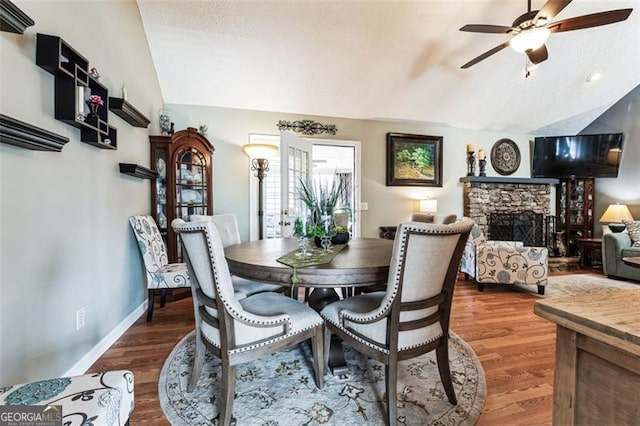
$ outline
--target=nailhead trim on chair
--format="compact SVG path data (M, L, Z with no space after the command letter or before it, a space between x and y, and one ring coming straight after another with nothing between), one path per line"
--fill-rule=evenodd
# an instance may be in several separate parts
M407 230L406 234L399 229L396 238L400 235L399 245L400 243L398 254L402 259L406 250L407 239L408 233L421 234L440 234L444 235L460 233L460 228L457 223L446 225L436 225L430 224L430 229L427 230L422 227L418 228L409 223L404 225ZM397 268L394 275L392 295L381 309L377 310L377 315L374 315L362 318L358 318L358 321L373 321L382 318L386 315L397 295L400 281L400 268ZM350 332L347 328L345 321L354 321L354 317L349 317L346 312L342 311L339 314L339 319L343 326L330 321L357 340L365 344L370 347L387 354L389 353L388 349L374 344ZM418 344L406 347L398 348L401 350L411 349L429 343L442 337L442 332L437 337L426 342L422 342Z

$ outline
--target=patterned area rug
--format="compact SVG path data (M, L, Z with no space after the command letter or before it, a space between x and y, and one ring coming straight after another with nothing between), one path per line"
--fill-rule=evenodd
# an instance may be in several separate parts
M384 365L363 356L345 345L345 353L350 373L346 376L325 375L325 387L321 390L316 389L311 362L310 345L304 344L256 361L240 365L236 370L236 395L233 414L239 425L283 426L288 425L384 425ZM434 352L400 363L398 382L398 425L474 425L482 411L486 394L485 378L480 362L468 344L452 332L449 347L454 386L459 405L453 406L448 402L440 381ZM203 373L195 390L189 395L186 390L194 354L194 331L177 344L165 362L159 381L159 396L162 409L172 425L211 425L218 412L220 360L207 354Z
M636 289L640 288L640 283L634 283L630 281L614 280L602 275L592 274L573 274L567 275L550 276L545 290L545 295L539 297L559 297L587 293L609 291L619 289ZM537 286L521 285L515 285L520 289L537 294Z

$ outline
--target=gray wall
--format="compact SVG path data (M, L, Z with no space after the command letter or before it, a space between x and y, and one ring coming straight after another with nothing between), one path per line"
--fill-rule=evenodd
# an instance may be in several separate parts
M135 0L119 1L14 1L37 23L22 35L0 32L0 112L7 115L70 138L62 153L36 152L0 143L0 232L1 236L0 257L0 386L64 374L102 339L145 301L146 291L138 251L127 220L130 215L149 212L149 182L118 173L119 161L149 165L148 133L158 134L157 113L162 106L162 98ZM118 150L102 150L81 142L79 130L54 119L54 77L35 65L36 32L60 36L90 61L101 73L100 81L109 88L111 96L120 96L122 86L126 85L129 100L144 114L154 118L151 129L134 128L111 112L108 121L118 129ZM82 307L86 309L86 326L76 332L76 311Z
M513 176L530 177L529 142L532 138L528 135L491 132L430 125L314 116L198 106L166 105L178 129L208 124L208 138L215 147L213 164L214 172L214 212L219 213L237 213L242 239L247 241L249 234L249 185L255 185L257 180L249 173L249 160L240 147L248 141L248 133L279 134L276 124L281 120L311 119L326 124L335 124L339 130L335 136L323 134L317 137L328 139L355 140L362 141L362 201L369 203L369 210L362 212L362 235L366 237L377 237L379 226L396 224L409 219L413 210L417 208L417 200L428 197L437 198L439 212L462 214L462 186L458 179L466 174L466 144L473 143L476 150L483 148L488 156L492 146L499 138L512 138L518 145L522 154L521 166ZM443 137L443 188L417 187L386 187L386 132L413 133ZM487 172L488 176L499 176L487 162Z
M614 133L624 132L623 153L619 174L617 178L608 178L596 179L596 200L595 219L596 223L609 205L617 203L628 205L633 218L640 221L640 86L637 87L615 104L581 132L583 134ZM601 227L596 224L595 231L597 236L601 235Z

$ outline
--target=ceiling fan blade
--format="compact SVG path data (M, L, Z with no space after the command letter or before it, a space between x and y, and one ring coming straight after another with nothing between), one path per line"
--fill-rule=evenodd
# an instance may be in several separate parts
M549 30L552 32L562 32L590 28L614 23L626 20L632 11L634 9L619 9L617 10L613 10L570 18L555 22L548 26Z
M568 5L573 0L550 0L545 3L532 20L535 26L539 18L545 18L546 22L544 23L549 23L554 17Z
M459 29L462 31L480 33L493 33L504 34L512 32L512 27L492 25L476 24L468 24Z
M526 51L526 53L528 57L532 64L538 64L548 59L548 51L545 45L543 44L542 46L535 50L530 50Z
M473 59L462 66L461 67L462 69L466 69L472 66L494 54L509 46L509 42L507 41L484 53Z

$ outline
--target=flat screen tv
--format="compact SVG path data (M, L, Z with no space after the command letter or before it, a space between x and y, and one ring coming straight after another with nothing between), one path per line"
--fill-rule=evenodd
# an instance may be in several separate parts
M623 136L622 132L613 134L582 135L570 136L536 137L534 143L532 177L559 178L592 178L617 177L622 154Z

